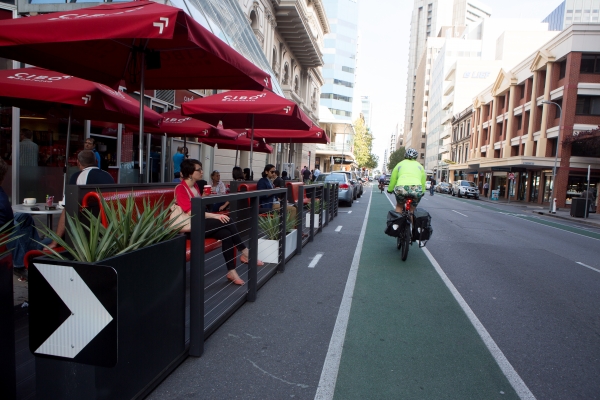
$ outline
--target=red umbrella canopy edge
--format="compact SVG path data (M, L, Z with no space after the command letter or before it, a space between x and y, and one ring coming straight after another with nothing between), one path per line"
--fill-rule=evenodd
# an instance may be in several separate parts
M0 70L0 103L43 113L50 112L67 115L66 109L63 113L57 105L67 105L71 107L73 118L96 120L109 122L128 123L135 123L139 118L139 102L127 95L102 84L78 78L61 73L40 68L33 67L13 70ZM149 108L144 106L144 119L146 125L158 127L163 117Z
M252 117L254 117L254 128L273 129L292 129L307 130L312 126L312 122L296 103L269 91L233 90L190 101L182 104L182 114L192 116L216 126L221 121L226 129L243 129L252 128Z
M235 132L215 127L209 124L191 117L181 115L181 110L173 110L159 115L163 117L162 124L158 127L152 127L146 126L144 129L145 132L150 133L167 134L167 136L183 136L211 139L236 139L239 135ZM138 126L128 126L131 130L136 130Z
M93 7L2 21L0 23L0 56L102 83L116 88L124 81L129 90L139 89L141 53L145 52L148 66L145 77L145 89L185 89L189 88L222 89L272 89L270 75L257 67L186 14L183 10L151 1L136 1L123 3L108 3Z
M254 140L263 139L269 143L314 143L325 144L330 143L330 139L323 129L316 125L313 125L308 131L302 130L269 129L254 129ZM243 132L247 132L247 136L250 137L251 133L248 129Z

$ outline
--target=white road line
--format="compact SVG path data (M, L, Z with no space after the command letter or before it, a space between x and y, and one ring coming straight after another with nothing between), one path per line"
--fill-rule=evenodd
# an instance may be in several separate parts
M340 232L342 228L342 226L338 226L335 230L335 232Z
M308 266L308 268L314 268L323 255L323 253L317 253Z
M486 346L518 395L522 399L535 399L534 396L499 348L472 310L441 268L437 261L431 254L427 248L422 249L446 285L469 319L477 331Z
M459 212L455 210L452 210L452 211L465 217L469 217L468 216Z
M372 196L371 191L361 231L354 255L346 285L331 339L329 345L327 355L323 367L315 397L315 400L329 400L333 398L346 333L359 264L361 254L366 230Z
M585 264L581 262L575 262L578 264L595 271L600 273L600 270Z
M349 214L353 212L351 211L346 212Z

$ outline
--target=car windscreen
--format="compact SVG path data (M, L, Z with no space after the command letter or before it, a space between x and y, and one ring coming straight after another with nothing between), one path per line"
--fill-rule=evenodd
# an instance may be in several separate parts
M345 174L330 174L325 177L325 181L331 181L338 182L342 182L342 183L346 182L346 177L343 175Z
M463 181L462 183L461 181L461 186L466 186L475 187L475 186L474 182Z

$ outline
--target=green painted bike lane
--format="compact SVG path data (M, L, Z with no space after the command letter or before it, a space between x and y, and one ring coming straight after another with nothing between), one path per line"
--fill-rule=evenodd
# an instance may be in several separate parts
M395 239L383 234L390 203L383 194L373 192L371 204L339 369L334 394L334 399L514 399L519 398L479 335L423 251L414 243L409 252L407 261L402 263Z

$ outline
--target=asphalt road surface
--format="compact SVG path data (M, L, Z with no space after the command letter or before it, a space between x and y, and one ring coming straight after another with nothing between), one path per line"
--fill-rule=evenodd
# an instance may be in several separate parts
M600 233L598 229L547 217L537 217L528 208L492 204L487 202L454 198L438 194L424 197L421 206L431 212L434 223L434 238L427 247L532 393L537 399L600 399L600 264Z

